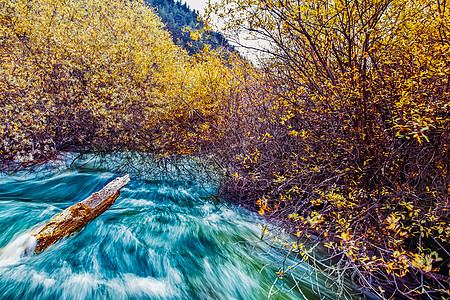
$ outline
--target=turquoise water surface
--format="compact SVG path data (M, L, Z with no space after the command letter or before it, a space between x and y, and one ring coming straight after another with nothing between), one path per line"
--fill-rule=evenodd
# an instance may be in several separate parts
M270 299L335 299L339 297L325 288L319 291L314 287L326 284L315 278L308 264L298 266L294 276L277 281L276 266L266 265L283 259L285 254L260 241L259 216L242 209L220 203L214 196L217 192L217 180L202 174L192 177L180 175L180 171L173 167L160 171L136 171L131 173L131 182L125 187L113 206L79 232L56 243L40 254L33 254L33 241L28 233L64 209L82 200L120 175L106 164L93 159L86 159L71 165L61 165L53 169L27 173L22 172L0 176L0 249L0 299L267 299L269 293L273 294Z

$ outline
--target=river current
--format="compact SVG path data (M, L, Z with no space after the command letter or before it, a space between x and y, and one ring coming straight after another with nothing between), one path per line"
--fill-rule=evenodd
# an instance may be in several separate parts
M0 175L0 299L267 299L270 293L270 299L339 299L336 294L323 287L327 284L314 276L311 267L302 263L289 278L277 279L277 265L272 263L282 260L285 254L260 241L261 228L257 225L265 223L257 214L217 201L214 196L217 192L217 180L205 180L206 176L179 176L179 170L166 168L164 172L144 173L138 171L131 174L131 182L123 188L120 196L111 208L87 225L83 230L58 242L39 254L32 254L36 242L29 233L49 220L64 209L84 199L120 175L116 169L91 158L49 169L32 172L21 172Z

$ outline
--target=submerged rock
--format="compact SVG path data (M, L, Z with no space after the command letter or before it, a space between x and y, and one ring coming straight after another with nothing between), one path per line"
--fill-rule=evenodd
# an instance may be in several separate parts
M37 243L35 250L35 253L41 252L62 238L72 233L79 231L91 221L97 217L113 205L115 201L120 195L120 189L126 185L130 180L129 175L120 177L112 181L99 191L94 193L89 197L82 201L66 209L55 216L40 229L38 233L33 235L36 237Z

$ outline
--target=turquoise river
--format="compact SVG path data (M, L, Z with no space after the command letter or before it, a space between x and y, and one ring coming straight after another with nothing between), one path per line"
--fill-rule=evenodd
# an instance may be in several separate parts
M282 280L277 277L277 261L282 261L286 254L260 241L261 228L257 225L265 223L259 216L244 209L225 204L214 197L217 192L217 179L200 173L189 177L173 165L151 172L141 167L147 163L128 162L125 169L131 176L131 182L123 188L120 196L112 207L77 233L58 242L39 254L33 254L34 244L29 232L39 226L64 209L82 200L122 174L115 168L108 166L117 164L117 159L109 164L91 157L33 172L18 172L0 175L0 299L225 299L272 299L339 299L339 295L326 287L331 284L316 275L307 263L297 264L296 271ZM353 299L365 299L360 294ZM288 259L286 263L296 264Z

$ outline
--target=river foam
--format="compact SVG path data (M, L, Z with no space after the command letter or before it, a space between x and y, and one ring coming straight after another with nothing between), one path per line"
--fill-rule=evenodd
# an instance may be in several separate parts
M19 263L21 259L25 257L33 254L36 247L37 241L35 237L29 234L22 234L12 241L7 246L0 250L0 267L11 266Z

